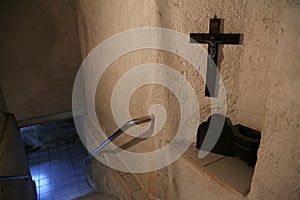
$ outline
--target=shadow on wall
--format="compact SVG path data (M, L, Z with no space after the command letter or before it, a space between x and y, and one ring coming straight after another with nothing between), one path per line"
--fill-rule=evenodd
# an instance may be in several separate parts
M6 58L5 60L4 67L9 67L10 62L16 64L14 65L23 66L30 65L49 51L53 45L56 33L53 27L53 18L48 11L46 6L43 5L43 1L34 1L34 3L28 2L30 1L14 0L12 1L0 1L0 8L1 12L0 15L2 36L1 39L1 46L6 48L0 48L0 55ZM13 39L8 39L6 36Z
M81 62L78 36L77 29L77 23L75 7L75 1L65 0L58 0L54 1L44 0L9 0L4 0L0 2L0 21L1 25L0 38L0 78L3 91L7 104L8 110L16 115L16 121L27 120L33 118L69 111L71 110L72 88L76 74Z

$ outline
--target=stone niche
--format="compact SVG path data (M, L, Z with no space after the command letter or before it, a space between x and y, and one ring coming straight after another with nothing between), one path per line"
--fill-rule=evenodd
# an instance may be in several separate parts
M233 46L227 45L222 48L222 55L219 66L226 90L227 98L227 116L232 120L233 124L242 124L262 132L261 144L258 153L258 160L254 170L239 177L248 177L249 182L242 181L251 191L240 192L227 180L232 181L229 171L236 171L231 163L239 163L234 159L221 158L217 155L210 154L206 159L198 160L196 149L192 147L172 165L153 172L132 175L147 194L153 199L226 199L299 199L300 195L299 181L300 171L300 142L298 137L300 116L298 111L300 107L299 100L300 68L295 67L299 62L300 44L298 38L300 25L298 20L300 7L299 3L295 1L259 1L255 3L251 1L238 2L231 0L225 2L217 0L209 1L184 0L148 1L129 0L127 1L120 0L112 2L94 1L77 1L77 7L78 25L83 59L98 44L111 36L130 29L151 26L168 28L176 30L187 35L193 32L208 32L209 19L215 16L225 20L224 33L240 33L244 35L243 45ZM115 131L117 127L113 118L110 107L110 99L113 86L124 73L136 65L145 62L163 63L172 67L184 75L196 92L200 104L201 116L199 123L207 119L210 114L210 100L204 97L204 81L190 68L188 63L178 56L165 52L154 50L143 50L122 56L112 64L98 86L95 102L98 119L108 135ZM146 140L126 150L137 152L148 151L162 147L172 138L177 126L180 115L176 98L168 91L158 86L145 86L132 97L130 105L130 110L132 117L147 114L150 106L154 103L161 103L166 109L169 117L160 138L155 138L151 141ZM105 192L116 191L115 196L121 197L115 186L110 184L111 180L103 180L98 176L99 185L108 185L112 187ZM131 139L125 135L116 141L116 145L122 145ZM214 161L222 162L221 169L222 173L217 175L212 173L218 171L218 166L213 165ZM158 70L144 76L158 76L163 75ZM89 86L88 75L95 72L89 71L84 82ZM93 168L95 172L103 170L100 166ZM112 181L116 183L116 178Z

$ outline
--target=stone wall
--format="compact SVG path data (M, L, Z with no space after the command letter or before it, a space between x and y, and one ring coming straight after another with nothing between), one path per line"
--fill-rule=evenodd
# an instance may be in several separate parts
M240 74L238 78L239 88L238 113L237 113L240 122L253 128L258 130L262 130L264 123L265 115L267 111L267 99L271 88L269 71L276 67L275 57L278 53L278 38L280 34L280 23L282 16L281 15L281 11L286 6L285 3L279 3L279 1L267 1L264 3L253 3L249 1L244 21L245 25L244 34L243 55L240 59Z
M32 181L26 156L24 150L23 145L18 128L17 128L15 119L13 115L3 111L5 110L5 102L3 97L1 94L1 87L0 90L0 141L0 170L1 178L8 176L28 176L28 178L26 179L0 180L0 193L1 199L5 199L9 200L16 199L30 199L35 200L37 195L34 181Z
M234 124L241 123L262 131L262 141L250 193L246 198L233 191L223 184L218 183L217 178L209 176L205 170L200 170L182 158L169 167L154 172L135 175L138 181L150 195L154 199L184 199L188 193L192 199L205 193L204 199L297 199L299 195L299 152L299 143L297 135L299 131L299 104L297 100L299 92L299 71L297 67L299 51L299 45L295 36L299 33L297 21L300 11L299 3L295 1L247 1L239 2L232 0L228 1L216 0L210 1L182 0L150 1L144 2L132 0L126 1L78 1L77 8L82 54L83 58L98 44L113 35L129 29L150 26L157 26L173 29L188 35L193 32L208 33L209 19L215 16L224 19L224 33L243 33L243 45L226 45L222 48L220 70L225 86L227 97L227 114L232 120ZM112 88L123 74L136 65L149 62L163 63L176 69L187 78L197 93L198 100L201 104L201 121L206 120L210 113L208 99L204 97L204 83L202 79L194 75L189 70L188 64L173 55L158 51L145 50L131 53L120 58L111 65L98 85L96 97L96 109L99 121L108 135L117 128L110 109ZM156 86L148 86L136 92L130 103L130 113L134 117L148 113L148 108L154 103L158 102L165 106L169 119L161 133L162 137L140 143L128 149L135 152L148 151L164 146L177 128L179 111L176 102L170 92ZM130 140L129 136L121 136L115 144L121 145ZM157 71L144 76L151 76L164 75ZM189 187L178 188L182 185L193 185ZM193 176L187 175L190 171L195 172ZM91 96L87 94L87 99L91 100ZM90 84L87 76L86 83Z
M252 188L249 197L252 199L299 199L300 195L300 156L299 152L300 146L300 139L299 135L300 129L300 104L299 100L300 96L300 71L299 64L300 42L298 38L300 30L300 23L298 19L300 12L300 3L287 3L276 8L280 11L279 23L277 25L276 50L270 59L272 64L268 67L268 71L266 75L270 89L266 102L266 111L262 134L262 142L260 146L258 162L256 166L252 184Z
M4 95L6 99L9 112L16 114L17 121L69 111L71 111L71 98L74 79L80 64L80 52L78 39L77 24L74 0L47 0L37 1L31 0L27 1L17 0L12 1L1 1L0 6L0 19L2 30L0 34L0 41L1 45L0 50L0 79Z
M82 56L86 57L91 50L102 41L116 34L130 29L150 26L157 26L158 19L156 1L137 1L139 0L127 1L118 0L109 2L105 1L78 1L77 8L79 32L82 52ZM148 63L157 63L158 59L163 60L162 56L159 57L157 51L148 49L127 54L121 57L110 66L101 79L97 89L96 98L96 105L97 116L101 125L105 130L108 135L115 131L118 128L113 118L111 108L111 96L113 87L122 75L137 65ZM168 96L162 88L158 87L144 87L136 92L130 103L130 112L133 118L142 116L148 114L148 110L151 105L162 96ZM151 181L147 184L142 185L149 188L154 193L160 196L170 193L167 183L167 179L162 179L161 177L168 177L165 169L163 175L159 177L157 172L141 175L140 180ZM156 141L160 139L155 137L155 140L141 142L136 145L129 145L128 149L135 152L146 151L157 148L157 145L163 145L163 143ZM123 145L134 139L124 134L116 141L117 145ZM108 182L115 182L115 180L106 179L107 182L101 180L97 181L102 190L102 185L112 185ZM86 93L89 100L93 97L87 89ZM164 185L164 191L159 187L152 187L155 183L157 186ZM158 72L154 71L147 76L155 76ZM94 174L101 174L104 169L100 169ZM89 88L91 83L86 81L86 88ZM114 194L119 198L124 195ZM147 100L143 99L142 96L147 97ZM109 195L112 191L106 191ZM111 172L108 174L115 174L115 172ZM115 191L117 189L109 189ZM90 73L97 73L95 72L87 72Z

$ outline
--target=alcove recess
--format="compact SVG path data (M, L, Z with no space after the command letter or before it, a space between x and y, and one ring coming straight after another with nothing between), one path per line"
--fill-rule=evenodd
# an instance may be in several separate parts
M250 192L251 184L257 157L257 150L259 146L260 140L260 132L240 124L239 124L232 127L235 136L232 140L233 155L229 156L223 155L219 153L214 153L210 152L203 158L199 158L199 149L196 148L196 143L193 143L189 148L183 155L188 161L193 163L198 169L206 172L210 176L226 188L230 188L235 190L245 196ZM222 139L222 134L214 148L219 145L220 147L220 142ZM250 153L250 149L254 151L254 153ZM211 150L215 152L218 150Z

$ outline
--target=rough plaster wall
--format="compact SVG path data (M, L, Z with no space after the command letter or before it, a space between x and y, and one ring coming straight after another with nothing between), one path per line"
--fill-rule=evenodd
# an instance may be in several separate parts
M255 173L253 178L252 187L249 197L252 199L291 199L295 200L300 198L300 139L299 135L300 131L300 75L299 57L300 53L300 42L299 38L300 28L300 3L295 1L284 4L275 5L280 12L278 13L280 21L277 26L278 29L276 46L277 52L273 57L273 62L270 66L267 75L269 81L270 93L267 98L266 103L266 112L262 135L262 141L259 151L259 159L255 169Z
M75 75L80 64L80 53L77 30L77 24L75 8L75 1L71 0L53 0L32 1L12 0L14 1L1 1L0 6L0 18L1 26L0 41L1 45L0 52L0 79L4 95L6 99L9 112L15 113L17 121L45 115L54 114L71 110L71 99L73 83Z
M299 199L299 188L299 143L298 137L299 129L299 64L299 27L299 2L295 1L288 2L278 1L261 1L238 4L234 1L225 3L217 1L201 2L194 1L187 9L182 9L189 3L185 1L164 1L160 14L163 26L175 28L177 30L184 30L185 25L192 30L196 25L189 27L192 23L188 19L199 13L200 19L208 21L209 13L214 13L219 17L225 19L224 32L239 32L244 34L243 52L239 52L239 47L229 47L228 45L223 48L224 57L220 66L228 97L228 114L234 121L242 123L256 129L262 130L262 142L259 152L259 160L257 164L249 199ZM168 17L173 10L175 10L173 14L164 25L164 11ZM178 195L183 195L190 190L179 190ZM174 170L173 176L178 176L181 170ZM178 11L174 6L181 7ZM203 22L200 24L208 24Z
M130 53L121 57L109 67L109 69L105 72L98 85L98 90L96 94L96 101L102 104L96 104L96 108L100 124L109 135L115 131L118 127L113 118L110 104L111 102L111 95L113 91L113 88L118 80L130 69L141 64L153 62L159 62L162 60L157 57L157 52L153 50L141 50L141 51ZM167 89L158 85L146 85L136 90L130 100L129 108L132 118L135 118L148 115L150 106L158 103L162 105L166 108L168 107L168 101L164 98L168 97L174 99L174 95ZM120 136L116 141L116 145L121 146L125 149L135 152L146 152L153 151L162 146L174 136L172 132L176 130L178 126L176 125L172 127L172 123L171 118L174 118L178 120L178 105L173 110L169 109L167 114L169 119L166 121L165 128L167 130L172 130L170 134L164 133L160 133L146 140L141 140L135 139L131 136L125 134ZM111 78L112 74L115 78ZM150 77L150 74L146 75ZM108 105L104 107L103 105Z
M241 58L241 62L239 76L239 90L238 113L239 122L258 130L262 130L264 122L265 114L267 110L266 105L266 101L270 91L270 77L266 75L276 63L274 58L277 54L277 48L279 27L281 10L279 5L279 1L266 1L264 2L258 1L249 3L248 10L244 19L243 20L245 24L243 51L243 55ZM283 1L282 5L286 3Z
M79 29L82 53L83 58L98 44L102 41L113 35L126 30L139 27L156 26L160 26L177 30L187 35L191 32L207 32L209 17L201 24L197 18L192 20L186 16L189 8L194 7L191 1L183 8L179 9L181 15L176 15L178 4L167 1L168 6L162 4L162 1L148 1L147 3L136 1L117 1L108 3L104 1L78 1L78 13ZM210 113L208 98L204 98L204 83L197 73L193 71L191 66L185 61L177 56L151 50L145 50L131 53L123 56L113 63L103 76L99 83L95 101L97 102L96 109L99 121L108 135L117 129L117 127L113 119L110 107L112 90L120 76L133 67L140 64L152 62L161 63L171 66L176 69L188 79L197 93L200 104L201 114L202 120L206 119ZM123 145L127 150L135 152L143 152L152 151L165 145L176 131L177 126L179 119L175 117L180 115L178 103L172 94L166 90L156 86L145 87L137 91L133 96L130 103L130 110L133 117L137 117L148 113L149 105L156 103L162 104L167 110L169 116L165 128L161 133L154 137L144 141L134 142L134 145L127 145L132 138L125 135L120 136L115 143L119 146ZM170 199L174 198L174 190L173 185L170 181L176 172L165 168L155 172L136 175L137 180L141 183L142 187L155 199ZM230 60L226 60L224 69L226 76L226 87L229 91L230 107L229 113L233 116L237 95L233 91L238 88L235 80L230 80L229 75L236 72L228 67ZM237 49L238 53L230 56L235 58L234 63L238 63L238 59L241 52L241 48L235 47L228 47L230 52ZM207 11L207 7L203 10L207 12L207 16L214 16L214 12ZM172 24L173 20L181 24L180 28ZM86 89L90 88L87 76L86 81ZM228 27L235 27L233 23L228 23ZM92 97L87 90L87 99ZM150 75L161 75L158 71ZM241 30L237 29L232 32L241 32ZM189 28L184 25L192 23ZM181 184L179 178L176 184ZM198 27L202 29L195 29L194 25ZM198 8L203 8L200 4ZM236 9L240 9L239 4ZM230 85L235 87L230 89ZM220 1L218 5L222 5Z
M225 45L219 66L225 84L227 95L228 114L234 123L242 123L256 129L262 130L263 137L251 191L248 199L299 199L299 142L298 138L299 128L299 80L299 45L298 41L299 33L299 1L246 1L242 2L232 1L210 1L173 1L160 1L160 7L161 26L178 30L185 33L194 32L207 32L208 20L215 14L219 17L225 19L224 32L235 32L244 34L243 46L233 46ZM179 190L178 195L183 195L181 199L189 190ZM173 177L178 176L180 170L174 170ZM206 189L209 194L210 189Z
M78 21L82 58L85 58L88 53L98 44L104 40L118 33L135 28L151 26L157 26L157 22L159 18L157 14L156 1L141 1L137 0L125 1L121 0L113 1L92 1L78 1L77 7ZM104 74L98 85L96 96L96 109L98 120L108 136L118 128L112 116L111 107L111 96L113 87L121 76L133 67L140 64L144 64L150 62L157 63L159 59L156 50L144 50L130 53L121 57L113 63ZM154 87L145 86L144 88L137 90L131 99L130 106L130 112L133 118L148 114L149 106L158 100L165 99L168 94L162 87ZM168 173L159 171L157 172L142 174L137 176L138 180L146 190L160 197L166 197L170 191L168 187ZM134 141L130 143L131 137L122 134L115 143L122 146L128 150L137 152L148 151L161 147L165 143L164 138L155 138L151 141ZM90 97L88 89L90 84L87 77L85 82L87 90L87 97L90 101ZM108 184L103 180L99 180L98 185ZM152 74L147 74L147 76L155 76L157 72L154 71ZM109 190L101 192L110 194ZM102 169L95 173L101 174ZM168 136L168 134L159 134L164 135Z
M82 54L83 58L98 44L108 38L114 35L127 30L135 28L151 26L155 26L158 18L155 14L155 4L153 0L149 1L135 1L137 0L123 1L119 0L115 1L93 0L81 0L77 2L77 6L78 22L81 47Z
M209 28L209 19L214 17L215 15L219 18L224 19L224 24L223 31L226 33L243 33L245 26L241 22L245 16L246 10L246 2L241 2L237 3L235 0L226 1L226 4L220 0L206 1L184 0L167 0L165 1L157 1L157 7L158 5L160 19L159 26L176 30L189 36L190 33L207 33ZM222 49L220 46L219 62L218 66L224 83L227 97L227 115L231 118L233 122L237 122L236 105L238 98L238 76L240 65L239 59L242 52L242 47L238 45L225 45ZM210 113L210 109L209 98L204 97L204 81L200 78L201 82L199 82L199 77L193 78L189 81L193 84L198 95L198 99L200 103L201 117L200 121L206 120ZM177 66L172 56L164 56L165 62L170 63L170 66ZM185 63L180 63L179 69L182 74L187 74L189 70L185 65ZM205 49L208 45L201 44Z
M208 32L209 19L215 16L225 19L224 32L229 33L244 33L244 41L241 46L225 45L222 49L220 68L227 94L228 116L236 123L242 123L256 129L262 130L262 141L251 190L249 196L243 198L256 199L296 198L298 194L299 168L297 146L300 142L296 139L299 131L299 116L297 112L290 112L299 110L296 96L297 92L291 95L284 92L297 90L299 85L298 72L292 71L297 65L297 51L289 49L298 45L293 43L299 30L299 25L293 24L287 27L289 21L296 22L299 7L296 2L270 1L227 1L215 0L211 1L179 0L155 1L141 2L133 1L78 1L78 16L82 54L83 58L101 41L119 32L137 27L158 26L177 30L187 35L192 32ZM190 163L180 159L169 168L136 176L141 185L153 198L166 199L185 199L187 193L190 198L198 198L195 193L200 196L198 188L202 188L206 195L205 199L241 199L241 196L223 184L216 183L218 181ZM188 64L176 56L167 54L163 52L138 52L121 58L113 64L99 84L96 99L96 108L99 120L108 134L116 129L109 107L110 97L113 86L119 77L133 66L144 62L155 61L170 65L185 75L199 94L198 98L201 103L201 121L207 118L209 114L209 102L203 97L204 89L203 81L187 70ZM147 112L148 105L139 107L141 100L138 96L147 95L149 105L156 99L166 104L166 108L176 108L176 101L165 91L158 92L152 87L136 93L132 100L131 115ZM143 146L148 150L159 147L153 141ZM173 133L174 121L166 128L165 133ZM117 145L122 145L130 139L124 136ZM144 148L137 146L128 149L134 151L140 151ZM289 63L289 70L283 74L280 69L284 69ZM288 51L291 55L287 64L285 59ZM187 175L190 171L194 171L195 178ZM281 176L274 181L274 176ZM278 61L273 58L279 55ZM191 185L191 188L180 186ZM202 177L206 182L199 181ZM279 24L283 29L278 28Z
M98 189L99 193L117 197L120 200L126 200L131 198L131 194L130 190L123 179L122 178L116 170L112 170L108 167L100 163L96 160L92 160L94 161L91 161L91 177L96 185ZM101 177L101 179L98 178Z

